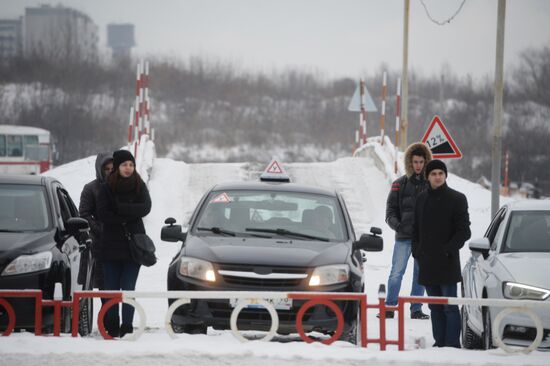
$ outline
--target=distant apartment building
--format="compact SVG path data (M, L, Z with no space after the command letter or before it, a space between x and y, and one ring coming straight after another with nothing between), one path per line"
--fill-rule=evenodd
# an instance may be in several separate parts
M77 10L61 6L43 5L39 7L29 7L25 9L24 30L24 54L28 56L37 55L53 60L86 60L90 61L98 59L98 27L87 15Z
M107 29L107 45L112 49L112 58L114 62L119 62L130 61L131 53L131 48L135 46L134 29L134 24L108 24Z
M21 55L22 51L23 40L22 31L22 19L0 19L0 59L4 60L15 57Z

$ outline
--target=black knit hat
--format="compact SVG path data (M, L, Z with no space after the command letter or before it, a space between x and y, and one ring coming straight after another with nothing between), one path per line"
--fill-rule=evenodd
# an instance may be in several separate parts
M444 162L440 160L436 159L434 159L427 164L425 173L427 178L428 177L431 171L437 169L444 171L445 175L448 176L447 168Z
M123 162L127 161L131 161L135 164L135 160L132 154L127 150L118 150L113 153L113 171L116 171Z

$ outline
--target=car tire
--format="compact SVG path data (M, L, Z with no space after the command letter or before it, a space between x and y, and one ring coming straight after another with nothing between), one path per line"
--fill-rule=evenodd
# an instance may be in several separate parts
M206 326L202 324L186 324L182 325L174 324L173 321L171 325L173 332L179 334L183 333L190 334L207 334L207 326Z
M79 321L78 332L81 337L88 336L92 331L93 327L93 298L85 298L80 301L79 314Z
M341 337L340 335L340 340L345 341L351 343L355 345L360 345L361 343L360 321L359 314L359 305L357 304L355 313L355 319L351 323L347 324L343 331Z
M207 328L205 325L201 324L196 324L198 325L187 325L183 326L183 332L189 334L202 334L206 335L207 333Z
M488 307L484 307L483 310L483 320L484 330L482 340L482 348L485 350L493 349L494 348L492 338L492 326L490 314L490 311Z
M462 346L466 349L482 349L482 341L481 337L476 334L468 325L468 314L464 304L461 309L462 329L461 333L462 339Z

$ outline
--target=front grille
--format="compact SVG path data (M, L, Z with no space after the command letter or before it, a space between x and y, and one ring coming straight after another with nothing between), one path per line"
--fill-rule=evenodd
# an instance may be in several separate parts
M264 290L274 290L278 289L297 290L301 288L307 279L309 270L308 268L284 267L253 266L249 265L230 265L222 264L218 266L218 271L234 272L230 274L226 273L221 275L225 283L233 287L242 288L259 291ZM271 274L272 276L289 277L298 276L303 278L267 278Z
M243 308L239 314L239 321L247 321L270 322L271 317L268 311L264 309L257 309ZM208 302L208 306L214 318L224 318L229 319L233 310L229 303L217 302ZM280 322L295 322L299 308L294 308L290 310L277 310L277 314ZM315 306L308 309L305 313L303 319L304 321L308 321L315 310ZM332 313L329 308L328 312Z
M533 341L536 337L536 332L537 334L536 328L532 327L524 327L522 326L518 328L523 328L526 330L521 332L516 330L517 326L507 325L503 332L503 338L522 339L520 340ZM547 338L550 339L550 329L543 329L543 335L542 339L544 342Z

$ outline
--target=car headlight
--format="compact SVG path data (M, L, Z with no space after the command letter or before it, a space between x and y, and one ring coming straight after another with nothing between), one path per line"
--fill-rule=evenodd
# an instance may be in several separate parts
M309 286L318 286L327 285L345 282L349 281L349 266L345 264L343 265L332 265L317 267L313 272L309 282Z
M512 299L545 300L550 296L550 290L527 285L517 283L509 282L503 282L503 294L505 298Z
M18 257L9 264L4 270L1 275L4 276L16 275L21 274L45 270L49 269L51 265L52 259L52 253L48 251L49 252L43 252L31 255L22 255Z
M184 276L196 278L202 280L211 282L215 282L216 280L214 269L211 263L206 261L194 258L188 257L182 257L180 260L179 273Z

